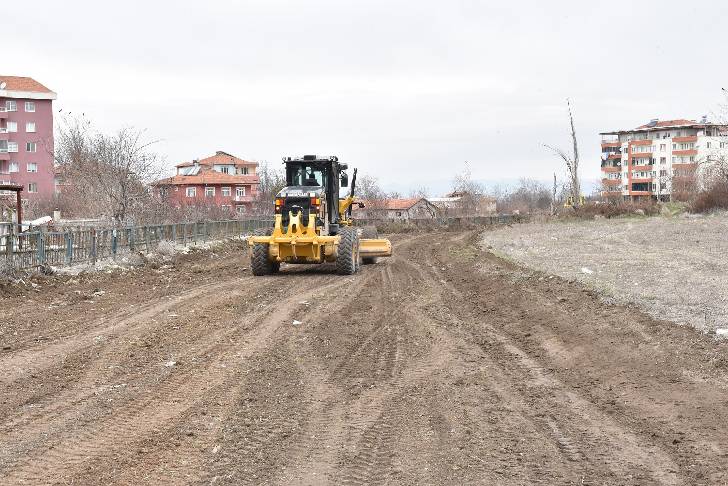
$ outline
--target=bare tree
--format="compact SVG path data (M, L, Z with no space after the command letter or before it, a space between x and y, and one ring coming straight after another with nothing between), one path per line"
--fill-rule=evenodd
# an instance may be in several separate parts
M284 171L273 167L264 160L257 169L257 174L259 178L258 195L257 199L253 202L253 212L256 214L273 214L273 200L275 196L286 184L286 180Z
M567 106L569 117L573 152L571 155L562 149L547 145L544 145L551 150L565 162L569 179L569 190L573 206L577 208L580 203L581 190L578 173L579 161L578 145L573 115L571 108L570 101L567 97Z
M87 119L65 118L58 129L54 156L57 173L62 183L62 194L65 199L75 201L75 210L85 216L105 218L118 225L125 224L145 210L147 206L155 203L148 185L159 178L163 172L162 159L150 149L155 142L145 140L144 131L124 127L111 136L95 131Z
M473 178L470 168L470 164L466 161L462 172L456 175L453 182L453 189L452 193L456 194L459 198L454 208L455 212L460 216L473 215L477 214L479 210L485 190L484 186Z
M419 188L412 189L409 194L410 199L411 198L415 198L419 199L424 198L428 198L430 195L429 189L425 187L417 187Z
M553 176L552 197L551 195L551 215L556 215L557 211L556 199L557 193L557 177L555 172Z

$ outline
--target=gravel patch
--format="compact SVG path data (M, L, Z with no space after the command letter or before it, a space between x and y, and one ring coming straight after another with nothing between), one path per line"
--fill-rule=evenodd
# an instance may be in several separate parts
M655 317L689 325L707 333L714 333L717 328L728 328L728 213L705 216L632 218L586 221L534 223L516 225L484 233L483 244L496 254L538 270L581 282L597 290L608 300L623 304L635 304Z

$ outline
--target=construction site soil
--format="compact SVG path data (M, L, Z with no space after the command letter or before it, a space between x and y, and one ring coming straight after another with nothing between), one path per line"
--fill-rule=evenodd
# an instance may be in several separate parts
M180 255L168 265L154 265L123 272L86 274L75 277L46 277L0 288L0 484L607 484L725 484L728 480L728 346L689 328L654 319L632 308L606 305L586 287L515 266L480 249L478 232L443 232L394 236L394 255L348 278L334 274L332 267L284 266L278 276L252 277L242 247Z

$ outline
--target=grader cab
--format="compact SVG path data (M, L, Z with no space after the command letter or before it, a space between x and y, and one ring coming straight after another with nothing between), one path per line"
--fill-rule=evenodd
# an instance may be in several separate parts
M347 164L339 163L337 156L322 158L313 155L307 155L300 158L285 158L286 174L286 186L274 197L275 224L273 229L248 239L253 274L259 276L278 272L281 262L317 264L334 261L338 274L353 275L363 263L374 263L378 257L391 256L391 243L386 239L376 239L376 230L369 228L361 229L354 227L351 215L356 181L356 168L354 171L348 196L340 199L340 188L348 186Z

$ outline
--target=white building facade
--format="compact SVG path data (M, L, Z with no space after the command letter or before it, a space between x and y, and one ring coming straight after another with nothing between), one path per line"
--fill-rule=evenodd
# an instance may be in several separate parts
M700 183L701 174L715 161L728 158L728 125L709 123L704 119L700 122L685 119L662 121L655 119L635 129L600 133L602 139L601 148L602 196L609 199L636 201L652 199L666 201L695 189Z

